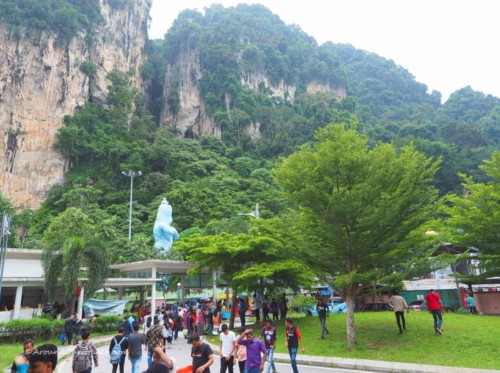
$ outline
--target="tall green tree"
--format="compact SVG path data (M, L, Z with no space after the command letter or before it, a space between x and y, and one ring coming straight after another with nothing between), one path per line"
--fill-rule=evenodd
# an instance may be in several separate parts
M196 264L195 273L208 270L221 271L221 278L233 291L234 298L239 291L248 290L272 290L285 287L297 289L301 285L308 285L312 283L313 273L309 268L298 256L294 255L293 245L288 242L287 229L279 219L255 219L253 228L247 233L234 234L224 233L214 236L203 236L198 234L182 239L174 246L174 250L181 252L189 262ZM230 327L234 327L234 306L237 302L233 301L233 306L231 310Z
M425 235L419 229L433 214L437 193L432 184L439 162L433 162L417 151L410 145L398 152L391 144L378 144L370 148L366 137L343 125L331 124L317 132L315 143L305 146L281 162L275 171L276 180L290 197L301 207L297 215L303 228L305 240L297 247L303 258L320 274L326 277L336 277L336 284L345 294L347 306L347 341L349 346L355 345L354 304L356 299L375 287L401 282L404 272L410 273L410 268L417 268L413 263L418 261L418 269L430 255L426 249L418 249L417 241L425 240Z
M465 192L463 196L451 195L447 198L449 204L445 205L444 210L449 217L444 221L446 230L450 236L450 242L456 245L469 247L473 246L478 248L481 273L479 276L469 276L463 281L479 281L487 278L500 276L500 156L500 152L495 152L490 160L485 160L481 167L492 181L485 183L477 183L470 177L463 175Z
M44 242L46 246L42 255L42 262L44 270L45 291L49 300L54 300L58 286L63 286L66 300L71 299L78 285L78 278L86 278L85 294L87 298L103 285L108 275L108 256L106 251L99 245L100 239L95 235L94 222L78 208L70 207L53 219L49 226L44 234Z

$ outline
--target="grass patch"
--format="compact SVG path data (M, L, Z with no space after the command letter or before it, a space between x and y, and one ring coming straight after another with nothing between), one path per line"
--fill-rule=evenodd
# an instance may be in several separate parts
M320 325L317 317L306 317L296 318L294 322L300 329L304 342L307 355L354 358L411 363L490 369L500 369L500 360L493 357L499 355L499 343L500 317L448 313L443 316L443 336L435 336L432 316L426 312L413 312L405 314L407 330L404 334L400 335L393 312L368 312L355 314L355 321L357 345L351 349L347 349L346 336L346 316L342 314L331 315L326 321L330 334L325 335L325 339L320 339ZM284 343L284 321L275 323L278 330L278 340L276 352L287 353Z
M19 354L23 352L23 346L22 342L20 343L0 343L0 373L6 368L11 365L15 357ZM60 343L59 339L54 339L43 341L35 341L35 348L44 344L53 344L59 347ZM109 331L108 333L91 333L91 339L97 337L106 335L110 335ZM59 359L63 357L60 355Z

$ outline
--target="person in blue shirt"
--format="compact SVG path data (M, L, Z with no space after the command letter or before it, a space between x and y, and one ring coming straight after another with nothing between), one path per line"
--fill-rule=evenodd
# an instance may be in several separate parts
M477 314L477 310L475 306L475 300L473 295L472 293L468 295L467 299L469 311L472 314Z
M23 352L15 357L11 367L11 373L27 373L29 365L28 363L28 359L34 347L34 339L26 339L23 344Z

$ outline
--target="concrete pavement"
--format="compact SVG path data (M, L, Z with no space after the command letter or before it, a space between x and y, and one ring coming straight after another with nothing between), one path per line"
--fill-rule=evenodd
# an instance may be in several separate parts
M297 364L311 367L313 372L321 369L318 367L331 368L332 372L346 371L377 372L423 373L498 373L498 370L493 370L439 366L419 364L378 361L374 360L357 359L304 355L299 352L297 359ZM190 350L190 346L182 336L176 341L174 341L171 348L166 350L167 354L176 360L175 369L187 365L191 365ZM109 373L111 366L109 362L109 357L108 346L113 336L90 338L98 348L99 358L100 363L98 367L93 369L91 373ZM74 346L59 346L59 356L60 360L55 373L71 373L71 360ZM218 354L218 338L214 337L214 343L210 343L207 339L204 341L210 344L214 352L214 364L211 368L212 372L218 372L220 368ZM275 353L274 358L275 362L285 364L279 373L292 370L289 367L289 358L288 354L280 353ZM141 371L147 370L147 353L143 352ZM125 366L125 373L131 372L130 363L127 359Z

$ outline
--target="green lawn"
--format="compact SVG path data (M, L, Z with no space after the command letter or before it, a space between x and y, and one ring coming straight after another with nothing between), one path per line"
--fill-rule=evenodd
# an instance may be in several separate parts
M435 336L432 316L427 312L413 312L405 314L407 330L404 334L400 335L393 312L368 312L355 314L355 322L357 345L350 351L346 344L346 316L342 314L331 315L327 320L327 327L331 333L320 339L320 327L318 318L309 316L295 319L295 323L299 328L305 344L306 354L311 355L393 361L437 365L491 369L500 369L500 317L448 313L443 316L442 336ZM276 352L287 352L284 345L284 322L277 322L278 340Z

